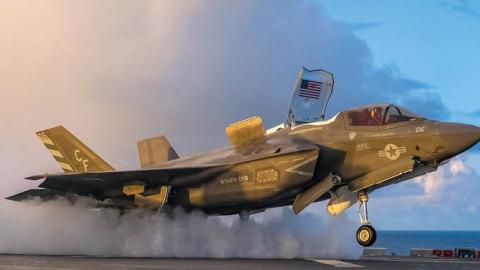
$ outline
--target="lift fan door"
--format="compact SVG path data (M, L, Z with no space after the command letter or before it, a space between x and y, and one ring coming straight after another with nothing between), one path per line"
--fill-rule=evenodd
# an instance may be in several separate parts
M303 67L298 74L296 83L291 100L287 121L288 126L292 126L324 120L328 101L333 91L333 86L334 82L332 74L322 69L313 70L309 70Z
M263 127L263 121L261 117L256 116L232 124L227 127L225 131L232 145L237 146L243 145L262 138L265 136L265 130Z

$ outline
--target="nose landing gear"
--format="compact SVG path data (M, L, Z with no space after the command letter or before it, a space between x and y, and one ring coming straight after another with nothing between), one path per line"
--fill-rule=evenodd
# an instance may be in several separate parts
M360 191L358 194L358 199L360 203L359 208L360 223L362 224L357 231L356 235L357 241L359 244L365 247L371 246L375 243L377 234L375 229L371 225L368 219L368 213L367 208L368 196L366 192Z

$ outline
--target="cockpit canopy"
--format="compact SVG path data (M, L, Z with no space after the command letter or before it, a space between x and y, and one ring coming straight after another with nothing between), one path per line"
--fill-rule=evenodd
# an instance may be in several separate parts
M302 67L297 76L297 80L290 103L290 106L287 121L287 126L293 126L315 122L322 120L324 120L328 101L333 91L333 74L321 69L311 70Z
M292 127L300 125L318 122L325 119L325 114L329 99L333 91L333 83L334 85L333 75L327 71L321 69L311 70L302 67L297 76L297 81L292 94L286 125ZM344 112L348 119L351 126L381 126L400 122L404 122L416 119L423 118L401 107L391 104L376 104L374 105L366 106L352 109Z
M368 106L352 109L346 112L350 125L355 126L379 126L401 122L409 121L424 117L422 117L405 109L395 105L391 104L378 104L374 105Z

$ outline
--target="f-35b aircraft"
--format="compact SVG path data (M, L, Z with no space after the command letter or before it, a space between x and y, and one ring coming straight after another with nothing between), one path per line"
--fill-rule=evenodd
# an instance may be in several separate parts
M57 197L76 195L94 198L100 206L127 209L139 207L157 210L164 210L178 206L188 209L199 209L208 214L217 215L239 214L242 219L269 208L292 205L293 212L298 214L312 203L328 199L327 212L333 216L338 215L359 201L360 227L357 232L357 241L363 246L370 246L376 241L376 233L368 218L367 211L368 195L376 189L434 171L442 164L476 144L480 138L480 128L475 126L429 120L393 104L380 104L351 109L338 113L328 120L324 120L325 110L333 89L333 75L323 70L308 70L303 68L300 72L294 89L286 122L273 128L264 130L261 117L255 117L232 124L225 129L231 143L228 147L181 159L164 136L145 139L138 142L141 170L117 171L64 128L60 126L38 132L38 136L65 173L32 176L26 179L35 180L45 179L37 188L7 198L18 201L25 200L31 197L39 197L46 200Z

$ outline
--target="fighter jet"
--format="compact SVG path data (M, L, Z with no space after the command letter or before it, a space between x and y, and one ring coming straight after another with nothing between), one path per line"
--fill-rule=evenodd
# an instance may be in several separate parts
M65 173L38 175L25 178L31 180L43 180L38 189L28 190L6 199L18 201L36 197L46 200L58 197L84 196L92 198L102 207L114 207L126 210L138 207L160 211L165 211L179 206L189 210L198 209L210 215L239 215L241 219L269 208L291 206L295 214L301 213L306 207L315 202L329 200L326 211L333 216L337 216L359 201L360 226L355 237L361 246L370 246L376 241L376 232L368 218L367 207L369 196L374 190L432 172L455 156L475 145L480 140L480 128L472 125L442 122L427 119L394 104L375 104L339 112L329 119L324 119L327 104L333 90L333 75L325 70L310 70L302 68L297 78L285 123L266 130L260 117L254 117L229 125L225 131L232 145L191 157L180 158L165 136L160 136L141 140L137 143L141 169L117 171L62 126L55 127L38 132L38 136Z

